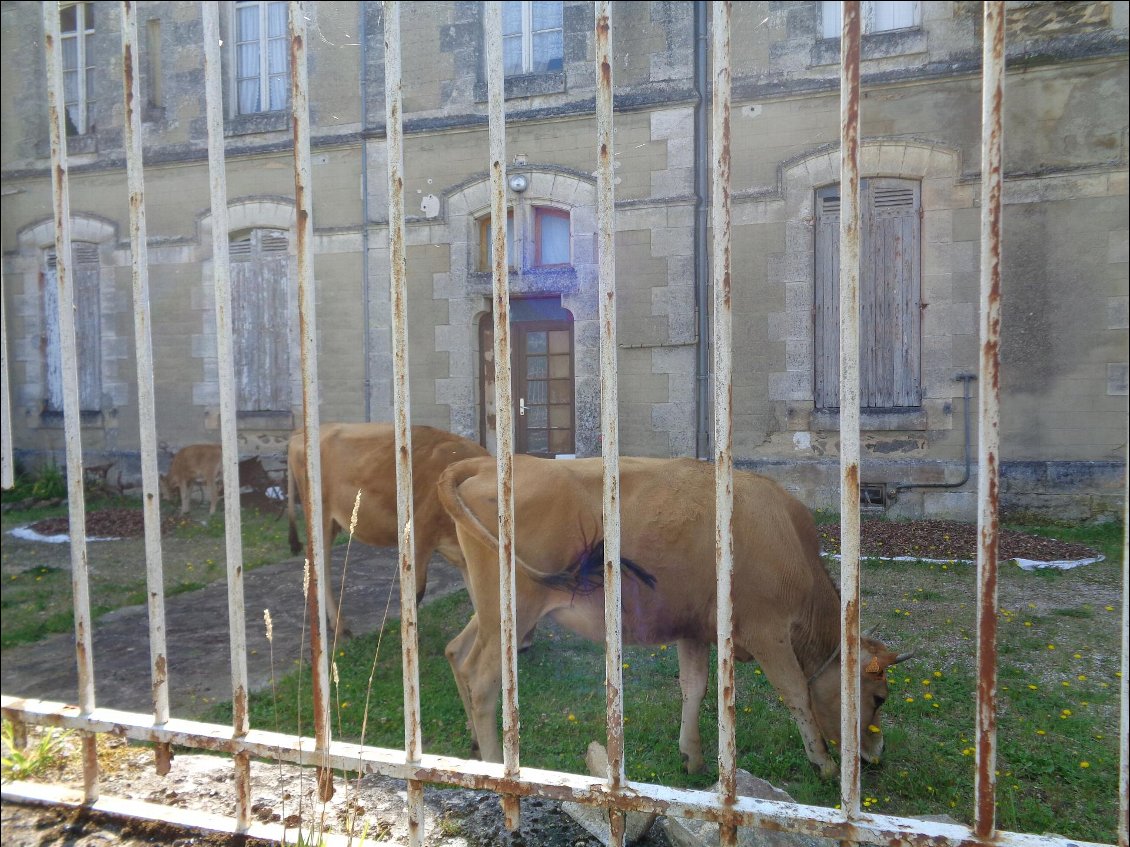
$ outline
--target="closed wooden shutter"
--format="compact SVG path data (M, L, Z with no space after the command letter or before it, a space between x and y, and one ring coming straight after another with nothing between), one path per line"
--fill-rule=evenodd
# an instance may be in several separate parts
M234 347L238 410L243 412L286 411L290 410L290 386L288 297L290 270L287 233L275 230L254 230L232 239L229 248L231 276Z
M860 406L874 409L913 408L921 406L920 272L921 262L920 229L920 187L918 182L888 178L861 180L860 359ZM814 307L815 399L817 408L838 409L839 267L839 186L832 186L817 190L817 209Z
M77 242L72 245L72 259L70 269L75 302L75 330L76 354L78 362L80 407L81 411L98 411L101 407L102 389L100 268L97 244ZM63 411L63 397L60 330L58 316L58 288L55 253L47 254L43 288L46 373L46 388L45 409L52 411Z

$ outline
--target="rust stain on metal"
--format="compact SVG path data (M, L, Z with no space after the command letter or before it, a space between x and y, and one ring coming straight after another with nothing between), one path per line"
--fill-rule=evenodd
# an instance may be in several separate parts
M241 686L236 689L233 701L233 728L238 736L247 732L248 725L248 703L246 690Z
M125 88L125 118L127 125L132 121L134 108L133 89L134 66L132 45L126 44L123 50L123 68Z
M159 743L154 747L156 772L161 776L165 776L169 774L171 770L171 766L174 755L171 745L167 743Z

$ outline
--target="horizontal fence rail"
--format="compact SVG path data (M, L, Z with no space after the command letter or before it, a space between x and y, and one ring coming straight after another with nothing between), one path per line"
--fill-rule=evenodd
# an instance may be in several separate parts
M520 797L540 797L608 809L612 843L623 844L626 813L636 811L718 822L722 844L735 844L739 826L853 842L1061 847L1082 842L996 829L996 646L1002 137L1003 136L1004 2L984 4L981 234L981 348L979 423L978 682L973 826L870 813L860 809L860 636L859 630L860 3L844 2L841 53L840 390L842 539L841 645L841 808L777 802L738 795L732 597L734 595L731 214L731 0L713 1L712 202L715 532L718 640L719 786L716 791L678 789L625 778L614 138L616 6L607 0L594 2L596 177L597 188L608 771L584 776L522 766L520 756L503 3L485 3L487 157L491 208L503 760L497 764L424 753L417 638L400 14L415 7L390 0L382 3L390 270L389 278L404 685L404 750L390 750L332 739L329 710L331 658L336 655L323 612L329 603L330 570L323 531L306 6L291 1L289 8L290 125L293 132L299 335L307 490L302 493L307 529L307 615L313 668L314 738L252 729L249 718L239 496L224 497L233 718L230 727L171 716L166 663L136 21L134 2L120 3L126 138L154 711L151 715L99 708L96 702L88 582L59 4L43 4L78 682L76 705L2 695L4 717L22 729L30 724L82 732L84 804L112 811L186 823L184 811L99 797L97 735L110 734L155 745L157 772L170 771L172 744L232 756L237 798L230 818L214 819L208 825L275 838L283 831L252 823L250 763L252 757L316 768L321 799L333 793L332 770L383 775L408 781L409 843L424 842L423 790L428 783L494 791L501 799L508 828L519 826ZM217 4L201 3L220 419L226 492L239 492L220 18ZM1129 579L1123 592L1119 843L1126 847ZM4 486L12 485L6 312L3 339ZM57 787L5 784L4 798L68 801Z

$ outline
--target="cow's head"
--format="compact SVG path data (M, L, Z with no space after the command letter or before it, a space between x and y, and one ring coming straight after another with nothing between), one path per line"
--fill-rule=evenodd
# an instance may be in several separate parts
M912 653L896 654L874 639L865 636L861 641L860 661L861 671L860 698L860 755L867 762L878 763L883 751L884 741L880 726L879 710L888 697L886 672L889 667L911 657ZM838 745L841 737L840 726L841 715L839 650L811 679L809 685L812 708L821 732L825 739Z
M173 498L172 488L169 482L168 476L164 474L159 474L159 496L161 500L172 500Z

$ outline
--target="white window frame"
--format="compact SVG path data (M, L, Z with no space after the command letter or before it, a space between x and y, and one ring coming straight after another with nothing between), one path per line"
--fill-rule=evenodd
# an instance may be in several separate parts
M562 32L562 64L564 57L564 19L562 7L562 26L543 29L534 31L533 22L533 0L509 0L509 2L519 2L522 8L521 38L522 44L522 66L520 71L512 73L512 75L521 75L534 73L533 41L535 34L547 33L559 30ZM504 35L504 39L516 37L512 33L508 36Z
M921 26L921 3L917 0L862 0L861 5L861 22L863 34L869 34L915 28ZM821 0L821 30L823 38L840 38L842 27L842 4L837 0ZM881 27L878 23L878 11L881 6L891 7L896 6L909 14L911 23L896 27Z
M232 107L235 115L252 115L280 111L287 108L287 102L277 109L271 108L270 95L270 81L272 76L284 76L288 82L288 91L287 99L289 103L289 64L282 73L270 74L269 69L269 49L271 41L281 38L285 40L285 36L270 37L268 30L268 10L271 4L280 0L239 0L232 6L232 81ZM240 76L239 46L253 41L259 43L259 68L256 76ZM245 111L241 108L239 92L241 82L258 78L259 86L259 109ZM257 8L259 13L259 33L256 39L243 39L240 30L240 9Z
M90 112L93 101L91 76L94 69L93 63L88 60L88 41L95 31L93 23L87 23L87 2L79 2L59 7L60 17L64 9L74 8L76 17L76 29L60 33L63 49L64 78L71 73L77 73L78 81L76 86L77 100L65 98L64 107L67 115L71 117L77 135L86 135L90 130ZM76 42L76 67L68 67L66 44L72 41ZM71 106L76 106L76 113L72 115Z

